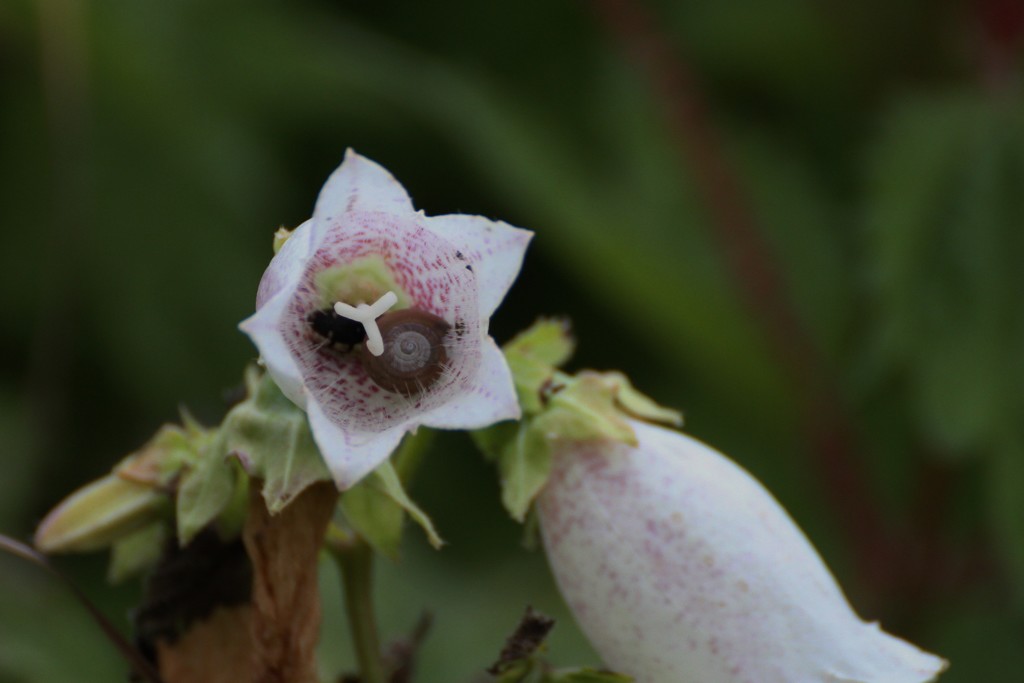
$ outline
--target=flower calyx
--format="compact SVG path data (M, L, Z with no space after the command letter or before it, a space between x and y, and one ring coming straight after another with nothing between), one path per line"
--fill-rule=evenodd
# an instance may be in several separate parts
M592 440L636 445L636 436L631 420L678 426L682 424L682 415L677 411L661 406L635 389L622 373L584 370L572 376L558 368L571 357L575 344L566 321L542 319L512 340L504 348L525 418L518 423L507 423L474 432L474 439L483 452L496 463L501 474L503 502L514 520L524 521L531 505L544 486L550 473L552 445L563 440L585 441Z

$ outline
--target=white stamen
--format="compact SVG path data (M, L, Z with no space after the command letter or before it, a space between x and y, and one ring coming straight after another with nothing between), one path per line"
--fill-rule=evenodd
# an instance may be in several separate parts
M373 356L380 356L383 352L384 348L382 336L375 320L399 301L397 295L390 290L371 305L361 304L355 307L341 302L335 303L334 309L337 314L348 319L361 323L366 331L367 338L366 347Z

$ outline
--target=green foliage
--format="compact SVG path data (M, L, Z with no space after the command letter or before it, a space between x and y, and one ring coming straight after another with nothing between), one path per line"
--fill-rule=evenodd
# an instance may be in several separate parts
M523 522L530 506L546 482L551 469L551 457L550 446L542 431L536 428L535 422L531 419L524 419L513 427L508 439L500 447L496 461L499 469L502 488L502 502L515 521Z
M890 115L885 136L880 140L867 201L870 244L876 263L880 345L884 363L907 376L921 426L947 454L967 454L991 448L994 435L1020 420L1019 387L1024 381L1024 363L1014 357L1024 345L1024 311L1019 304L1024 286L1018 262L1024 243L1019 227L1024 221L1024 205L1020 191L1024 184L1024 108L1020 105L966 94L910 100Z
M218 434L210 444L200 452L194 464L183 472L180 484L175 498L177 533L177 539L180 545L185 546L204 528L227 509L241 483L241 477L236 466L228 461L222 435Z
M444 544L429 517L409 498L391 461L386 461L364 480L342 495L341 506L347 520L376 550L393 559L397 560L403 522L406 514L421 527L433 548L439 548Z
M163 520L148 525L120 539L112 544L108 578L112 583L118 583L141 575L147 570L156 565L162 555L170 537L169 525Z
M529 414L537 413L542 409L541 394L546 385L554 380L555 369L568 361L575 349L575 341L570 334L568 321L541 320L508 342L503 350L512 373L519 401L523 411Z
M305 413L281 393L269 375L250 368L246 374L248 397L229 411L219 430L219 440L216 451L223 456L236 456L250 476L263 481L262 493L269 511L273 514L277 513L305 488L318 481L330 481L331 476L313 439Z
M503 503L514 520L524 522L531 505L547 481L552 463L552 445L562 439L580 440L603 439L635 444L636 436L628 420L632 418L678 426L683 418L677 411L663 407L635 389L622 373L585 371L571 377L556 368L568 361L574 349L574 343L564 322L540 320L509 342L503 350L508 360L524 415L518 423L501 423L473 433L474 440L486 457L496 463L500 476Z
M909 98L889 113L873 162L867 199L869 245L874 265L874 301L879 317L873 352L875 377L887 380L896 376L906 388L911 410L930 452L947 459L979 458L986 461L991 528L1001 555L1014 575L1018 595L1024 595L1024 462L1021 389L1024 384L1024 274L1018 265L1024 250L1024 106L1018 98L998 99L976 91Z

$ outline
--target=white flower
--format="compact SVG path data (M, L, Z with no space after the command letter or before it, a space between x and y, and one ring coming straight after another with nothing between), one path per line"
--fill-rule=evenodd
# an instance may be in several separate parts
M403 187L383 168L349 150L342 165L331 175L318 197L313 217L296 229L270 263L257 292L256 313L240 325L258 347L263 362L285 395L307 412L314 437L339 488L347 489L389 457L404 434L420 426L473 429L521 416L509 370L499 349L487 333L489 319L518 274L531 232L469 214L428 217L415 211Z
M881 630L876 623L864 623L854 612L814 548L771 494L742 468L709 447L680 433L634 421L638 447L600 440L555 442L553 470L537 505L545 546L556 578L579 623L609 668L635 677L638 683L916 683L932 680L947 665L943 660Z

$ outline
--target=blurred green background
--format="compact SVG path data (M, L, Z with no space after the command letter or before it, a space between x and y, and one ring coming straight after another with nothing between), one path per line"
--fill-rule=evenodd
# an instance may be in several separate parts
M350 1L304 0L2 0L0 15L0 531L25 538L60 497L106 471L184 406L212 425L254 351L235 324L250 313L274 228L304 221L325 178L350 146L391 170L428 214L463 212L498 218L537 231L522 277L491 324L500 343L541 315L571 316L581 342L574 367L619 368L659 401L686 410L689 432L727 452L771 487L818 546L862 615L953 661L944 682L1017 681L1024 666L1024 173L1021 58L1024 11L1016 0L688 0ZM384 634L398 636L427 608L437 619L420 661L422 682L466 681L492 661L527 602L561 618L550 644L552 659L565 664L597 663L557 596L541 555L518 547L520 530L501 510L494 474L461 434L441 438L412 491L451 545L435 554L413 530L400 565L380 567ZM0 682L124 680L124 665L59 585L14 558L0 557ZM105 584L105 557L62 558L59 563L123 626L140 588ZM334 573L325 569L325 672L351 666Z

